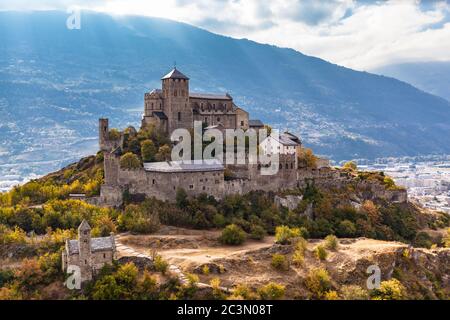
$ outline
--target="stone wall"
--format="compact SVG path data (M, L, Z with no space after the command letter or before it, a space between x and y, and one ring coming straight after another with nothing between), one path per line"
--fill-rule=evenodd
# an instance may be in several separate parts
M131 170L123 170L119 168L118 173L118 184L129 190L130 194L143 194L149 197L155 197L162 200L175 201L176 193L178 188L183 188L189 196L196 196L205 193L213 196L219 199L222 197L224 188L224 176L223 171L193 172L178 172L174 173L158 172L150 172L143 169Z

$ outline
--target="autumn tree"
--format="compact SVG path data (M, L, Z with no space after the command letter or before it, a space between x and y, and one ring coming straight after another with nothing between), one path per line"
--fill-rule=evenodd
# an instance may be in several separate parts
M141 167L141 164L139 158L133 153L129 152L121 156L120 161L120 167L123 169L136 169Z

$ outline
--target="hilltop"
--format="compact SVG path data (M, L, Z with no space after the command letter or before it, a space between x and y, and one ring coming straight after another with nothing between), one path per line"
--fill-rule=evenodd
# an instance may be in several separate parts
M1 138L4 142L0 147L0 164L9 164L1 167L0 175L10 179L22 178L30 173L43 174L95 151L97 118L107 116L116 127L125 127L130 124L136 125L142 109L143 93L157 86L159 77L170 69L175 61L191 76L194 91L229 92L235 97L236 103L264 122L282 129L289 127L320 154L328 156L334 160L441 153L450 153L449 144L441 137L450 136L450 102L419 90L406 83L390 78L344 68L290 49L260 44L248 40L225 37L188 25L161 19L137 17L114 17L96 13L82 12L82 30L69 30L65 28L66 14L59 12L37 12L27 13L1 12L0 17L0 90Z

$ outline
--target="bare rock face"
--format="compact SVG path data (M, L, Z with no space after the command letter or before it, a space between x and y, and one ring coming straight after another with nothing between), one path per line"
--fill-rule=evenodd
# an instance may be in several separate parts
M289 210L293 210L296 209L300 202L302 201L303 197L304 196L300 196L288 195L284 197L276 196L275 196L274 200L276 205L279 207L285 207L289 209Z
M368 277L374 272L369 269L374 266L378 267L381 272L381 281L388 280L394 278L398 279L406 288L411 298L424 299L440 299L450 294L450 249L438 249L432 250L417 248L413 248L407 245L393 242L384 242L365 239L357 242L347 247L344 245L340 248L338 254L334 255L330 261L335 267L330 269L334 280L341 285L350 284L357 284L366 289Z
M142 257L126 256L128 257L121 257L118 261L119 264L122 265L129 263L133 263L138 269L139 271L150 270L154 270L154 263L150 259Z

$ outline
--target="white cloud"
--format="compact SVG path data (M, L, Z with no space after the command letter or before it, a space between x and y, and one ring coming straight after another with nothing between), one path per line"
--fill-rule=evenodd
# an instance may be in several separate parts
M317 56L338 64L362 70L369 70L387 64L401 62L450 60L450 5L448 1L406 0L373 1L369 0L329 0L325 1L307 0L274 0L270 1L248 0L93 0L86 1L68 0L55 1L49 0L39 1L38 5L34 1L17 0L6 4L0 3L0 9L65 9L72 5L78 5L83 8L116 14L135 14L161 17L186 22L215 32L240 38L244 37L257 41L296 49L306 54Z

